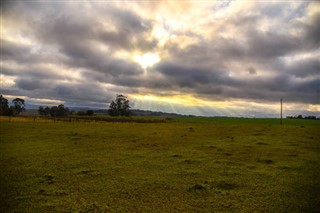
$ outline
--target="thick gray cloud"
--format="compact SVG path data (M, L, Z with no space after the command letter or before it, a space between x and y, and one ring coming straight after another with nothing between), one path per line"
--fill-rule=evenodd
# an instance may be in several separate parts
M320 64L320 19L319 4L304 2L289 5L284 3L266 4L259 4L243 11L217 18L195 17L204 21L198 26L188 22L189 27L181 27L177 24L170 26L171 22L175 17L167 17L164 24L159 24L159 15L152 16L149 7L155 12L163 3L147 4L136 3L143 8L146 4L145 10L134 9L135 3L127 4L98 2L45 2L5 2L2 13L4 34L1 38L1 74L8 78L13 78L13 83L2 88L2 93L10 95L23 95L28 97L61 100L71 104L80 105L84 103L94 106L109 101L116 93L136 94L143 90L155 95L185 94L210 100L228 100L237 99L272 102L282 98L293 103L319 104ZM161 59L156 65L144 68L133 60L135 55L157 52ZM232 7L232 3L216 5L215 11L222 10ZM158 27L162 28L166 33L154 31ZM191 40L192 42L183 47L183 43Z
M299 78L314 77L320 77L320 59L318 58L308 58L310 59L306 59L298 61L287 66L287 72L292 75Z
M32 90L46 88L50 88L50 86L51 82L48 80L40 79L36 79L28 77L24 77L26 78L19 78L16 80L16 84L19 89L26 90Z
M202 95L207 98L212 98L220 100L231 98L249 99L256 100L277 100L283 97L286 97L286 101L293 102L304 102L316 104L319 103L319 94L320 78L314 78L304 81L300 81L288 73L270 77L259 77L254 76L254 82L252 79L242 78L241 79L228 75L228 72L209 70L201 70L194 68L177 67L172 65L163 64L157 66L158 71L167 76L167 80L164 84L167 89L174 89L178 86L183 91ZM317 68L311 67L312 72L317 71Z
M319 12L311 18L310 22L305 24L305 33L306 33L305 37L307 41L311 41L315 48L318 48L320 44L320 37L319 39L320 31L320 12Z

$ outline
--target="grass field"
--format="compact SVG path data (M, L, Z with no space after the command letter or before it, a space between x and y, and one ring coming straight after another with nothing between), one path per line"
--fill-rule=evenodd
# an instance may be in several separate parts
M1 202L0 212L317 212L320 208L320 122L305 120L284 120L284 125L279 125L279 121L274 119L237 119L181 118L163 123L89 122L56 122L41 120L35 122L31 119L12 119L10 123L8 118L1 118L0 127Z

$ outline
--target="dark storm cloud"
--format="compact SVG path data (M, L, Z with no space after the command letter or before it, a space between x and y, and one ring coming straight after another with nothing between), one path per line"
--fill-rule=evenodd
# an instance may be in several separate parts
M319 47L320 43L320 12L316 14L311 18L311 19L309 23L305 24L305 30L306 41L311 41L315 48Z
M1 37L0 41L1 45L0 46L1 57L2 61L9 61L13 62L20 63L32 64L42 62L53 62L58 59L58 55L55 56L51 55L46 54L48 53L40 54L36 51L39 47L35 45L25 44L8 40Z
M296 70L291 67L279 72L278 74L271 76L260 76L252 66L247 70L253 74L253 78L239 78L235 75L230 75L230 70L202 70L195 67L186 67L182 65L160 63L153 69L164 75L166 80L162 83L168 88L181 87L180 91L182 91L200 95L206 98L213 98L216 100L223 100L227 98L234 98L258 100L277 100L284 97L290 102L301 102L317 104L319 101L319 89L320 83L318 61L310 61L300 65L301 70L295 66ZM301 81L297 78L299 74L302 77L309 76L313 77L312 79ZM285 72L290 69L292 70Z
M152 27L150 21L146 20L143 19L133 12L128 10L126 10L112 9L107 11L111 17L114 22L115 22L117 26L121 26L121 28L120 29L133 34L144 32Z
M299 51L302 46L302 40L289 35L276 33L272 32L262 32L255 30L249 30L246 35L247 39L248 40L246 44L248 48L248 55L251 57L259 57L265 59L272 58L276 58L280 56L283 56L289 53L294 53L295 51Z
M9 89L2 90L2 92L8 95L22 96L26 96L30 97L30 91L32 94L32 98L49 98L55 100L60 100L64 101L67 106L87 106L85 105L92 106L95 104L100 103L99 107L103 106L106 107L109 102L113 99L117 93L117 90L113 90L111 89L107 90L103 87L94 83L66 83L47 81L35 81L32 79L18 79L17 84L21 87L17 88Z
M101 72L101 67L105 67L105 61L109 61L107 67L112 73L111 69L119 67L115 72L119 71L123 68L119 64L127 63L118 59L113 65L113 60L117 60L112 56L114 52L119 49L130 49L142 47L146 49L154 46L154 40L150 42L143 38L143 33L148 31L150 27L150 23L146 20L144 20L134 13L130 11L125 11L115 8L108 9L106 17L97 17L84 11L80 8L74 7L67 5L65 9L54 4L56 10L60 9L59 13L51 16L42 13L42 10L52 12L49 7L53 4L40 6L34 2L35 8L29 8L28 24L25 20L21 20L33 34L32 36L40 40L41 44L47 47L57 48L59 52L69 57L72 66L80 66L96 68ZM4 42L3 48L5 56L15 53L15 57L24 55L27 56L31 49L27 47L20 46L14 43ZM116 32L110 31L103 24L104 21L111 21L115 24ZM25 6L30 4L23 5L19 4L16 8L11 9L17 13L23 12ZM99 46L107 46L109 53L99 50ZM129 68L135 70L140 69L132 63ZM91 67L96 64L98 67ZM79 12L74 10L79 8Z
M300 78L313 77L320 77L320 59L318 58L312 58L310 59L306 59L297 61L287 66L287 71L288 73Z
M15 78L16 87L23 90L50 89L52 88L62 80L67 80L69 81L73 79L69 76L62 75L57 72L47 72L47 70L34 67L36 68L25 70L19 70L22 74L17 76L16 80Z
M110 16L118 16L111 19L117 19L117 32L108 31L99 20L89 16L82 17L77 14L68 13L60 16L55 19L51 20L47 23L40 24L36 34L39 39L52 44L58 47L59 51L68 57L68 61L66 63L71 67L81 67L90 69L96 71L106 73L113 75L130 74L137 74L142 73L142 69L137 64L124 60L113 57L114 50L123 49L128 49L141 46L148 46L147 41L145 45L135 45L135 42L141 42L141 40L145 40L141 34L148 29L148 24L143 25L143 20L136 15L130 12L115 12L119 10L114 9ZM109 49L107 52L100 50L100 46L104 46ZM132 41L134 37L136 41Z
M32 90L46 88L50 87L50 81L42 79L38 79L36 80L29 77L25 78L19 78L14 82L16 82L16 86L21 89L26 90Z
M29 45L20 44L18 43L6 40L7 39L0 38L1 45L0 48L2 60L10 60L19 58L21 59L19 60L24 59L27 57L30 50L30 49Z
M118 49L122 49L147 48L147 47L151 48L155 45L154 41L149 41L143 37L143 34L149 31L151 27L150 21L143 19L132 11L124 10L114 7L110 4L103 4L108 6L101 9L96 8L100 16L91 13L85 9L80 7L72 7L73 5L61 10L60 14L49 20L39 22L36 26L38 26L36 33L39 38L44 41L53 43L68 50L69 41L73 41L71 45L80 44L89 46L93 42L102 44L111 47L111 52ZM80 11L75 11L76 8Z
M200 69L196 67L187 67L181 66L183 65L178 66L174 64L166 63L161 63L155 67L155 69L167 77L167 78L171 83L180 85L182 87L196 87L196 85L211 84L217 84L215 83L222 84L229 83L231 84L236 82L229 82L231 81L223 70L208 70Z
M108 8L106 10L101 11L103 17L107 13L109 18L116 27L116 31L105 28L101 28L104 30L99 30L96 34L97 38L106 43L114 48L118 49L122 49L131 50L137 48L141 49L146 51L154 48L157 44L156 40L149 40L142 36L151 30L152 26L151 22L149 20L143 19L135 13L131 11L127 10L112 9Z
M116 58L109 56L102 52L96 49L93 43L91 46L89 42L84 44L78 42L70 41L67 45L61 48L63 52L68 55L68 60L65 62L71 67L80 67L90 69L94 71L100 72L114 76L123 75L123 74L128 75L138 75L143 73L142 68L135 63L125 60Z
M67 99L67 100L88 101L88 100L96 102L106 102L107 100L108 94L102 87L92 84L89 83L85 84L60 84L55 86L52 90L52 95L53 95L58 98L58 97Z
M105 95L110 93L109 102L116 92L108 91L94 83L88 83L86 79L78 79L77 83L72 82L72 77L64 75L64 69L83 69L88 70L92 73L101 73L104 77L104 83L113 83L109 80L121 76L137 76L144 72L142 68L135 63L113 56L117 50L140 49L150 49L155 45L154 41L148 41L143 34L150 30L150 22L141 18L133 12L108 6L106 15L98 17L76 4L59 4L50 3L46 4L17 2L9 5L4 13L6 20L20 27L20 33L34 40L32 45L1 38L1 58L5 62L0 73L16 77L15 82L16 89L7 91L8 94L25 95L30 97L66 100L99 102L106 101ZM103 24L106 20L115 26L115 32ZM15 62L19 67L11 67L9 62ZM16 14L22 14L17 18ZM67 80L69 84L62 82ZM80 75L85 72L79 71ZM101 50L101 47L108 50Z

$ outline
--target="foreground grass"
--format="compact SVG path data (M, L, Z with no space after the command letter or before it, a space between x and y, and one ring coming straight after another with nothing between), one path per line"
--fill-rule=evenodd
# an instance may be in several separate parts
M312 212L319 208L320 186L320 146L319 123L303 121L280 126L271 122L254 122L250 119L229 121L216 119L211 122L191 119L177 122L155 123L54 122L0 122L0 133L1 199L0 212L166 212Z

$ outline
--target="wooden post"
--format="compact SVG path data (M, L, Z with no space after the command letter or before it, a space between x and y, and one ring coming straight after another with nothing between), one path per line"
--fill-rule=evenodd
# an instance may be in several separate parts
M281 106L280 115L280 123L282 126L282 99L280 99Z

